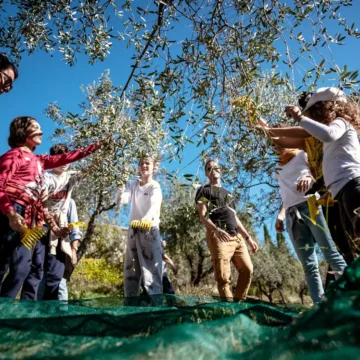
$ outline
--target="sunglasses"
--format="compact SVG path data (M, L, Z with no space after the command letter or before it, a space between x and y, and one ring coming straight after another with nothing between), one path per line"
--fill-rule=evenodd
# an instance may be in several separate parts
M220 166L214 166L213 167L209 167L205 170L208 172L213 171L220 171Z

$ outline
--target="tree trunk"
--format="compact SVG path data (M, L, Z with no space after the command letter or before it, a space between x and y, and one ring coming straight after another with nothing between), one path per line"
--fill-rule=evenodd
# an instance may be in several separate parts
M261 293L267 297L270 303L274 302L272 300L272 294L274 290L270 288L269 291L264 290L262 287L261 283L257 283L257 285Z
M302 305L304 305L304 296L307 289L305 287L301 289L299 293L299 297L300 297Z
M185 253L185 256L189 264L190 268L190 283L193 285L196 278L196 272L193 266L193 259L191 255L187 253Z
M200 283L203 277L203 269L205 257L204 250L200 243L198 243L198 256L199 260L197 268L197 274L195 279L193 283L194 286L199 286Z
M279 293L282 300L282 303L285 304L286 304L286 302L283 294L281 290L282 289L277 288L279 289L277 289Z
M81 242L81 243L77 252L78 261L81 261L80 260L86 252L92 240L92 238L95 232L96 226L96 220L103 210L102 203L102 199L103 199L102 195L100 195L98 201L97 206L95 210L91 216L88 224L87 229L85 236Z

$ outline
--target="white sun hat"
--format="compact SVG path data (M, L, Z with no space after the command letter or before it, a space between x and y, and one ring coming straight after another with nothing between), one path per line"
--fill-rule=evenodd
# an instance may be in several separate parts
M347 102L347 97L343 91L334 87L324 87L317 89L315 93L314 92L308 101L304 110L304 111L308 109L316 103L320 101L336 101Z

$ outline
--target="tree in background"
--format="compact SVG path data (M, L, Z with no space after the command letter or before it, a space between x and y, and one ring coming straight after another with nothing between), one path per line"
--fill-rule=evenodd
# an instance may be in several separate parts
M82 114L73 114L69 112L62 112L58 104L50 104L47 110L47 115L57 123L58 127L54 134L53 139L58 142L62 142L76 148L87 144L105 136L109 137L109 147L99 151L90 158L75 164L75 169L85 169L92 162L92 168L84 182L79 185L75 199L82 214L87 211L88 226L78 252L79 260L86 251L95 233L96 222L102 214L114 208L114 195L118 186L127 182L130 177L136 174L139 158L145 154L165 155L169 149L166 128L163 121L163 109L160 105L153 88L149 85L146 95L151 96L152 108L145 106L134 111L132 105L134 99L130 96L124 100L119 95L119 89L112 84L108 71L100 77L98 82L84 89L85 99L81 106Z
M96 227L93 236L86 253L86 257L80 261L75 270L68 285L71 298L88 298L123 294L123 278L124 258L127 234L127 230L118 226L110 224L99 223Z
M236 90L238 96L251 95L258 113L261 108L255 89L264 69L275 69L268 81L275 85L286 85L291 92L301 86L306 90L315 86L317 82L331 77L336 86L353 87L357 82L358 72L337 65L331 50L335 46L343 45L347 37L359 38L360 34L354 24L349 25L341 13L344 8L352 6L353 0L319 1L299 0L289 2L285 0L228 0L220 1L156 0L140 1L88 0L78 1L5 0L0 3L2 14L0 21L0 50L20 60L23 52L31 53L39 49L51 54L58 50L68 64L73 65L79 53L86 53L90 63L104 60L116 41L122 41L133 50L132 58L133 62L126 81L117 94L123 101L129 89L138 95L133 98L132 105L136 111L145 107L156 112L158 106L166 108L166 120L169 124L172 136L179 151L192 142L213 148L212 140L220 139L224 145L227 139L219 135L228 130L233 96L227 89ZM258 149L258 137L250 136L248 141L243 144L244 148ZM245 163L254 162L254 154L249 154L240 160ZM240 118L238 122L247 128L252 122L246 118ZM249 135L245 132L234 129L238 140ZM148 93L148 86L153 86L157 95ZM152 96L157 97L158 105L154 107ZM277 69L280 63L284 69L283 75Z
M276 291L279 294L283 303L287 303L285 293L291 294L297 291L303 282L303 273L301 265L293 256L287 244L283 234L277 234L277 242L275 246L266 225L264 225L264 242L257 255L253 257L254 271L252 282L253 286L255 286L259 293L267 297L270 302L274 302L274 295Z
M167 182L166 186L163 188L164 196L161 212L161 218L160 229L163 239L167 241L167 247L169 253L176 263L180 265L180 270L179 275L184 274L184 281L178 280L178 283L189 284L193 286L198 286L207 276L213 272L212 266L210 260L210 254L207 247L205 228L200 222L195 199L196 190L182 183L176 182L175 183Z

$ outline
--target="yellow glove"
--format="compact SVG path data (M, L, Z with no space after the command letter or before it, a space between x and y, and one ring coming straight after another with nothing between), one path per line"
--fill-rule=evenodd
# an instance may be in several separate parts
M333 199L332 198L330 195L328 199L322 198L321 197L318 201L317 199L317 204L323 206L332 206L338 201Z
M86 228L87 226L87 224L83 222L73 222L69 224L68 225L69 230L71 230L75 227L79 227Z
M140 229L149 231L151 229L152 225L151 221L143 220L133 220L130 225L131 228L136 229Z
M313 195L307 199L310 215L310 219L313 224L316 225L316 221L315 218L318 214L319 216L319 211L317 203L316 197L317 196Z
M315 195L313 195L307 199L310 214L310 218L311 222L315 225L317 224L315 218L318 214L319 216L319 211L318 206L333 206L335 202L338 202L330 197L330 195L328 199L322 198L318 200L317 200Z
M44 228L39 226L34 227L33 229L29 229L25 226L22 227L24 234L24 235L22 239L21 240L22 244L29 250L30 250L35 246L37 241L41 239L46 233L48 231Z

